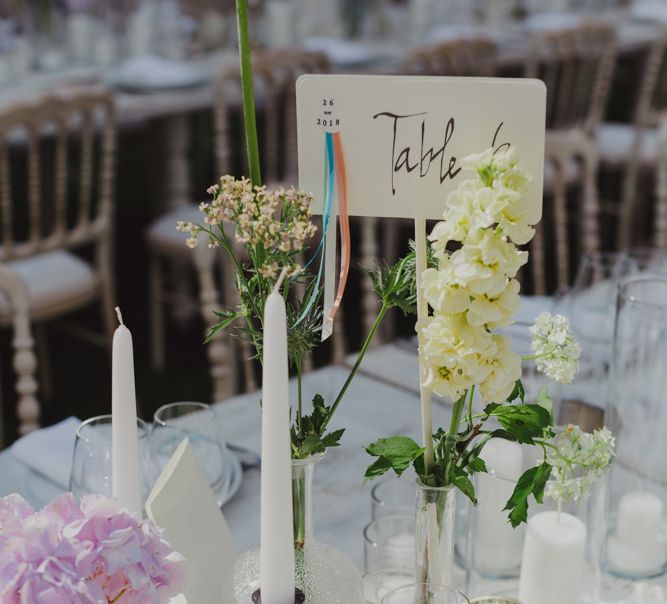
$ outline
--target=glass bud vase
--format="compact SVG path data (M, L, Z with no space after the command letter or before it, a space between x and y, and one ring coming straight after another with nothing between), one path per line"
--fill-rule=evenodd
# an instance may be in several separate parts
M454 534L456 503L456 490L453 486L441 487L432 487L417 481L416 523L415 536L415 575L416 583L424 585L424 593L420 594L416 604L426 604L430 601L427 589L429 585L451 585L452 579L454 548Z
M361 576L353 562L344 554L332 546L320 543L315 540L313 528L313 504L312 489L314 469L317 463L323 459L324 453L299 460L292 460L293 511L296 585L305 595L305 604L356 604L361 592ZM254 549L242 555L237 562L234 574L234 589L238 604L250 604L252 595L260 586L260 549Z

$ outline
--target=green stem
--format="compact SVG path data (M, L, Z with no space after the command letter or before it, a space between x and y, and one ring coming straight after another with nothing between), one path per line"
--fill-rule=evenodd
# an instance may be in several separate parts
M256 123L250 43L249 36L248 13L248 0L236 0L236 8L242 89L244 122L250 180L254 186L261 186L261 177Z
M457 436L468 392L467 390L453 405L451 421L445 444L444 460L446 465L444 475L445 485L452 484L453 475L453 454L456 444L456 436Z
M389 308L388 304L384 302L359 352L355 363L342 387L332 405L329 413L322 426L322 432L326 428L331 418L336 410L358 370L361 364L371 342L385 315Z

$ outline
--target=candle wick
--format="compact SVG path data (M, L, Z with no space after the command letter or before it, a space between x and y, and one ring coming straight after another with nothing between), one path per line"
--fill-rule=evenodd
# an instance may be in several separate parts
M121 325L125 325L124 324L121 312L119 307L118 306L114 308L117 314L118 318L118 319Z
M289 267L283 267L283 268L279 277L275 285L274 286L272 293L278 293L286 276L288 268Z

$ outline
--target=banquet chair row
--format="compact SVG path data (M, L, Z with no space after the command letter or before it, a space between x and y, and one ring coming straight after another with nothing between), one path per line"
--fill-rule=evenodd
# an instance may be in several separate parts
M0 109L0 326L13 329L14 367L16 374L17 412L20 432L25 433L38 426L40 415L34 333L44 342L43 324L96 301L100 303L104 335L85 334L89 340L103 344L110 342L114 327L114 295L112 229L115 141L114 107L110 93L104 90L80 89L49 96L33 103ZM40 346L39 364L43 370L48 364L45 346ZM42 390L49 388L48 373L42 372Z
M617 224L614 243L616 249L624 249L632 245L644 244L646 225L651 224L656 208L651 207L650 200L654 189L644 186L653 176L657 179L656 172L662 169L660 123L667 109L667 28L651 46L640 64L640 75L631 123L601 123L596 133L597 145L600 153L603 185L612 192L620 191L619 199L615 199L607 192L602 201L602 211L612 224Z

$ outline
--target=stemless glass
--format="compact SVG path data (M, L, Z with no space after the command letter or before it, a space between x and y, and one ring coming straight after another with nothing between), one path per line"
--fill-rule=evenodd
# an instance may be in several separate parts
M160 468L164 468L178 446L184 439L188 439L220 507L224 504L227 488L228 470L225 457L226 446L221 436L218 416L214 408L204 403L194 402L177 402L164 405L155 412L151 444L154 457Z
M415 494L413 481L391 477L381 480L373 486L371 493L372 519L374 520L382 516L391 515L414 515L414 502Z
M70 482L70 490L78 500L85 494L96 494L112 497L112 415L104 415L91 418L83 422L77 429L74 449ZM149 432L147 424L142 419L137 419L138 443L141 482L142 502L146 501L157 475L156 469L150 455Z
M418 584L414 584L400 587L389 593L382 598L381 604L469 604L468 598L462 593L444 585L424 584Z
M365 604L381 604L382 598L397 588L412 584L414 580L412 572L398 570L396 569L379 569L366 573L362 578L361 595L356 599Z

